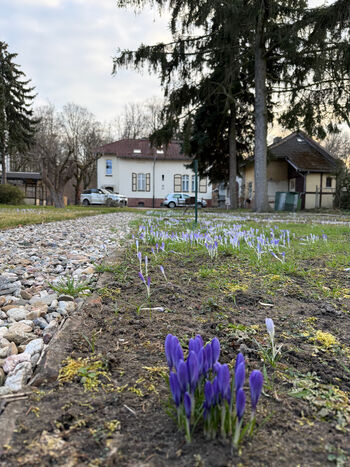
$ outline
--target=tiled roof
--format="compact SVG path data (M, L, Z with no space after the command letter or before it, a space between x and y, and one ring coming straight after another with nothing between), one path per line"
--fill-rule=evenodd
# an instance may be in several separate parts
M170 142L169 145L161 148L152 148L148 139L123 139L118 141L104 145L96 149L96 153L113 154L120 158L137 159L151 159L153 160L156 155L157 160L172 160L191 161L188 157L181 152L181 146L179 142Z
M298 131L269 146L268 151L273 158L282 158L286 160L299 171L322 172L330 172L334 171L336 164L335 159L321 146L302 132Z

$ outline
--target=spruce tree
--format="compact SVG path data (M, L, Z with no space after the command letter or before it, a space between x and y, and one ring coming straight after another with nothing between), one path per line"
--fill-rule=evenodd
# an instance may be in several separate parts
M2 183L6 183L7 179L6 174L6 157L17 151L25 151L32 143L35 132L35 128L37 121L33 116L33 111L31 107L32 102L35 97L33 93L34 88L29 85L30 81L24 79L25 75L14 61L17 54L8 52L8 45L4 42L0 42L0 157L2 164Z

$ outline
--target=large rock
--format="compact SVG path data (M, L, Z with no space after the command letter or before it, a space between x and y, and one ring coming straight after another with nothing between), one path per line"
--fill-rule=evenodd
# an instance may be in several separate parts
M32 367L30 361L24 361L26 362L19 363L14 369L8 376L5 382L5 386L13 391L19 391L23 388L30 378L32 374Z
M47 294L49 295L39 296L33 296L29 301L30 304L33 305L41 304L51 305L52 301L57 299L57 294Z
M26 344L32 340L37 338L36 334L31 333L32 327L26 324L18 322L10 326L6 333L3 336L9 341L13 342L17 345Z
M37 353L41 353L41 350L42 352L44 346L44 342L42 338L38 338L30 342L30 343L26 345L25 352L31 356L32 356Z
M28 311L27 309L23 307L18 307L20 308L13 308L7 311L7 316L10 318L16 320L14 321L19 321L27 319Z
M29 353L23 353L16 355L12 355L6 358L4 363L3 366L3 370L7 373L11 373L16 367L18 365L23 362L30 362L31 357Z

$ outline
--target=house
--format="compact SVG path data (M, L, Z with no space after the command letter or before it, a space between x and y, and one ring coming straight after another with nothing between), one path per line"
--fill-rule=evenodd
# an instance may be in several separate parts
M159 207L167 194L175 192L184 192L194 196L195 182L194 172L185 166L192 161L182 153L180 142L173 141L167 146L156 148L152 147L148 139L124 139L101 146L96 151L99 157L97 164L97 188L105 188L124 195L128 197L128 205L132 207L142 206L147 207ZM212 189L207 177L198 180L198 187L199 197L205 199L210 207L211 203Z
M268 198L270 205L274 207L276 192L295 192L300 194L301 202L301 209L332 208L336 189L336 179L335 175L336 161L326 150L302 131L297 131L284 138L275 138L273 144L268 147L267 177L268 181ZM254 202L254 158L245 160L242 168L244 191L244 199Z

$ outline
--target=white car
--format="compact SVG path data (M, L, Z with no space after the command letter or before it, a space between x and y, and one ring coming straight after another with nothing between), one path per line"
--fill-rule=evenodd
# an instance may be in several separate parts
M188 194L184 193L172 193L167 195L162 204L164 206L171 208L173 208L181 206L186 206L188 202L185 201L191 198L195 199ZM201 199L198 198L198 207L206 207L207 203L203 198ZM194 206L194 202L188 205L190 205L190 206Z
M90 189L84 190L80 197L80 201L82 205L86 206L95 204L102 205L111 205L115 204L117 205L126 206L128 202L128 198L124 196L117 193L113 193L103 188L98 189Z

